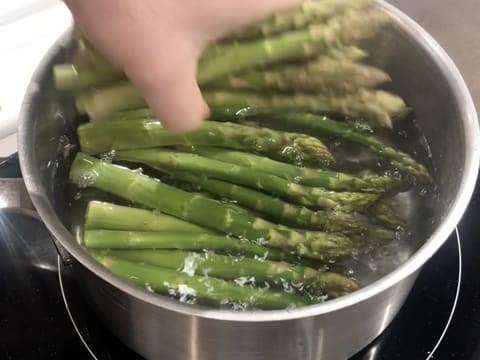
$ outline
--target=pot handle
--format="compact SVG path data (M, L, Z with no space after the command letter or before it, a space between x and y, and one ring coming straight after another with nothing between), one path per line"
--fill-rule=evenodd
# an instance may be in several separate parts
M36 219L42 221L31 200L22 177L11 177L13 178L0 178L0 214L15 213L25 215ZM52 240L58 254L65 265L70 265L72 261L71 257L54 236L52 236ZM10 168L18 167L18 160L16 154L8 158L0 161L0 166L8 175ZM18 171L12 171L18 176Z

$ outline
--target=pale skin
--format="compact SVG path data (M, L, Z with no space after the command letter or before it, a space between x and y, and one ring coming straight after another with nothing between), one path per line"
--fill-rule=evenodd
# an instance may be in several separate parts
M198 60L205 47L210 43L229 33L242 27L265 18L275 12L284 11L300 4L302 0L211 0L65 0L81 30L93 45L118 68L124 71L129 78L141 91L149 106L165 127L174 132L183 132L195 129L209 114L208 106L203 99L196 80L196 72Z

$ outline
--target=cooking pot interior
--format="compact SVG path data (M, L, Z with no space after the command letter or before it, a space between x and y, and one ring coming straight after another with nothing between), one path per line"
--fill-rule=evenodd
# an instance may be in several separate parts
M465 133L461 109L462 103L457 101L449 82L448 74L417 40L414 36L407 33L398 25L394 24L366 45L370 54L367 61L383 68L392 76L391 90L401 95L414 110L413 114L406 119L397 121L395 132L403 139L400 146L421 162L427 164L435 179L436 189L417 188L399 196L397 204L407 218L412 236L399 240L385 255L383 262L377 263L374 272L367 260L365 276L372 276L372 270L377 278L392 270L408 259L413 252L424 244L454 203L460 189L466 156ZM24 108L25 133L19 134L27 139L28 153L26 168L30 168L32 177L41 184L32 195L48 202L53 208L64 226L78 234L82 216L82 205L91 196L99 196L97 192L86 192L78 199L67 181L69 166L73 155L77 150L75 128L80 121L75 112L74 99L70 93L59 93L54 89L51 70L53 64L67 62L71 55L70 44L66 35L52 50L31 84L30 95Z

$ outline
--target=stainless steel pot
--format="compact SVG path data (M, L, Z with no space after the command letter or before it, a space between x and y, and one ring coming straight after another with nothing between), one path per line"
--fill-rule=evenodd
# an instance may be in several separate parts
M402 306L421 268L446 240L464 213L475 186L479 164L480 134L473 102L461 76L450 58L430 36L408 17L384 2L378 3L390 16L394 24L371 45L372 58L392 74L396 90L416 109L419 125L430 146L439 195L434 199L434 224L424 224L428 235L423 244L408 261L378 281L350 295L325 303L294 310L255 312L235 312L214 310L187 305L153 294L131 285L110 273L87 255L67 227L70 216L65 195L66 167L63 156L65 135L74 138L73 99L68 95L56 93L52 84L51 69L53 64L67 60L70 54L67 37L60 40L49 52L36 72L28 89L21 112L18 138L20 162L28 193L41 218L58 242L67 252L73 261L77 278L86 296L110 330L126 344L146 358L168 360L201 359L280 359L285 360L346 359L367 345L386 328Z

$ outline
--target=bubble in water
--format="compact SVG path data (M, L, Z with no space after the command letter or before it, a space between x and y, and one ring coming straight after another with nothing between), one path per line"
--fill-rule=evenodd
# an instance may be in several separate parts
M266 253L262 256L255 255L254 258L254 259L258 261L263 262L267 259L268 255L268 252L269 251L265 252Z
M93 171L88 171L83 173L75 179L75 183L80 189L84 189L94 184L97 174Z
M64 134L65 135L60 136L58 140L58 142L60 145L64 145L71 144L71 142L68 136Z
M316 303L321 303L326 301L330 298L329 297L328 295L322 295L317 293L313 293L313 294L309 292L306 292L306 295L313 301L318 302Z
M305 290L305 286L306 286L304 283L300 282L294 282L296 283L292 283L291 286L295 289L299 291L303 291Z
M115 150L112 150L108 152L101 155L101 160L108 163L112 163L113 159L115 158L116 154Z
M181 272L188 274L189 276L193 276L195 273L197 265L197 260L199 256L198 254L193 253L191 254L185 258L183 266Z
M368 265L369 269L373 271L374 272L376 272L378 269L378 267L376 263L374 262L369 262Z
M250 242L249 239L244 236L240 235L238 238L241 242L248 243ZM228 237L233 237L233 238L235 237L233 234L230 236Z
M286 146L282 149L281 154L284 155L290 155L295 152L294 148L290 146Z
M253 144L255 152L256 151L261 152L263 149L263 144L262 144L257 141L256 140Z
M423 188L419 190L418 195L422 197L427 197L429 194L429 192L427 188Z
M265 245L267 242L265 238L264 237L260 237L256 239L255 239L254 243L258 245Z
M290 283L282 278L281 277L280 282L284 292L288 293L290 294L294 292L294 288L291 283Z
M168 291L169 295L173 296L178 298L180 302L191 304L194 304L196 300L197 294L196 290L184 284L180 284L176 286L168 286Z
M373 134L374 132L374 131L371 126L367 123L358 121L353 122L354 126L357 130Z
M248 303L244 302L234 302L227 300L223 300L219 303L224 307L235 311L242 311L247 310L250 306Z
M64 160L69 158L71 154L76 148L76 146L72 144L67 144L63 146L63 158Z
M202 270L202 276L204 276L206 278L210 277L209 276L209 274L211 270L209 269L206 269Z
M342 145L342 141L339 140L335 140L330 143L330 148L333 150L341 147Z
M82 196L81 192L77 192L77 194L76 192L73 198L75 199L73 200L80 200Z
M252 277L241 277L234 279L234 281L237 285L241 286L250 285L255 285L256 280L255 277L251 276Z
M408 133L404 130L399 130L401 131L397 131L397 135L402 138L405 139L409 138L408 137Z
M248 114L248 113L251 109L251 107L245 107L240 109L235 112L235 115L239 116L244 114Z

